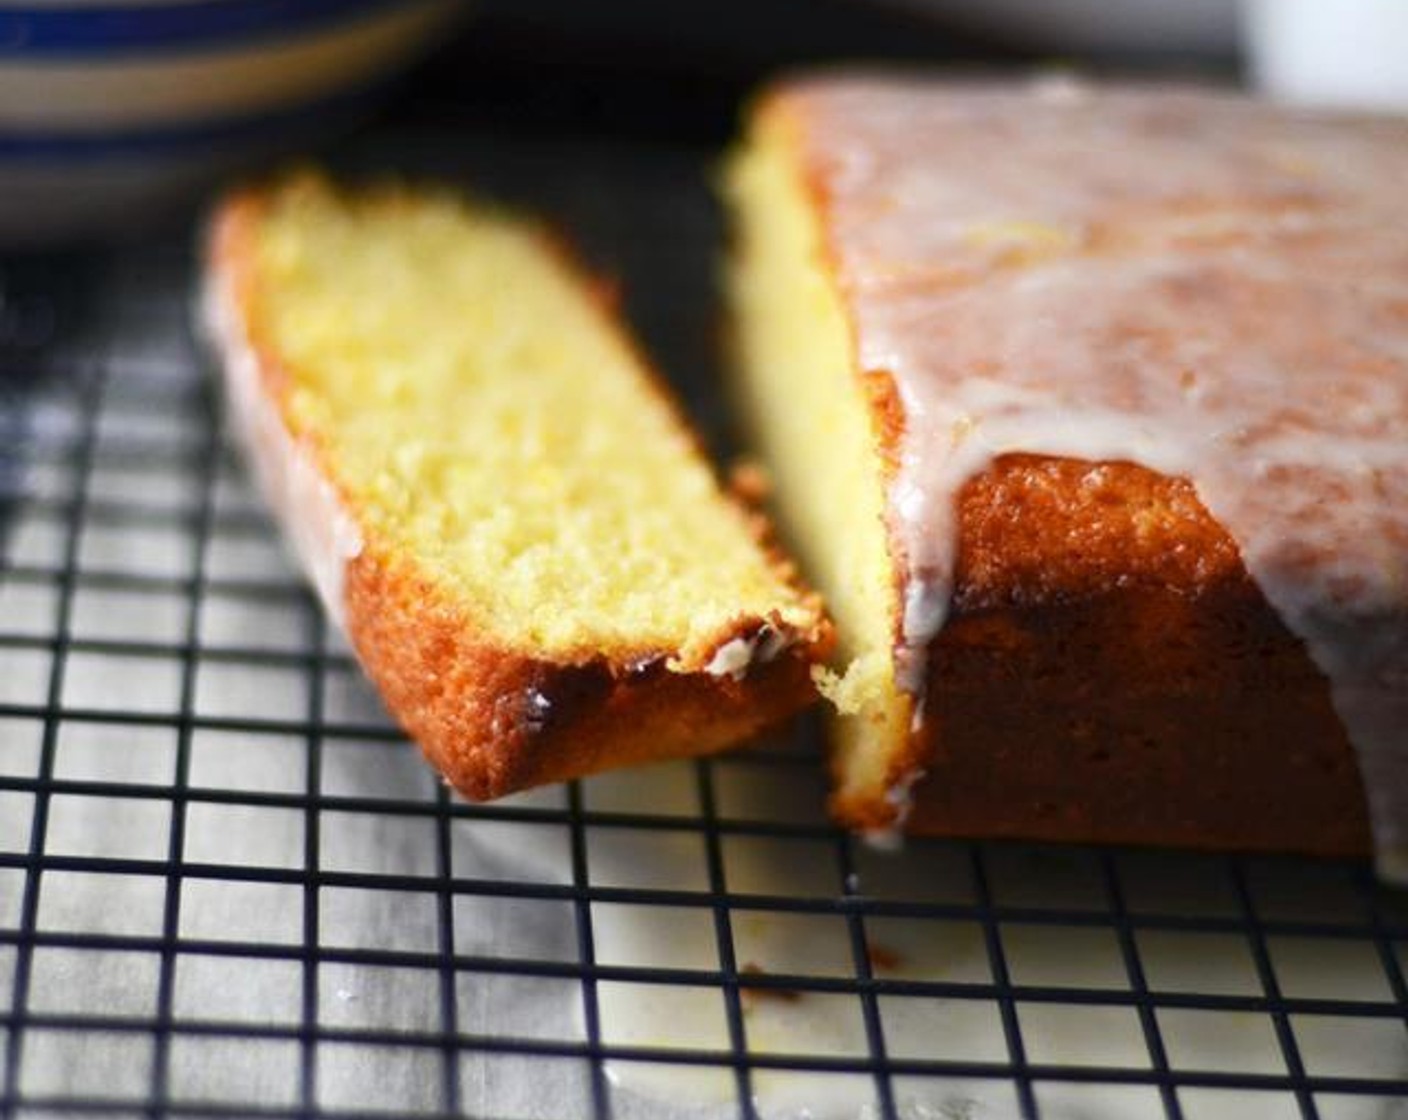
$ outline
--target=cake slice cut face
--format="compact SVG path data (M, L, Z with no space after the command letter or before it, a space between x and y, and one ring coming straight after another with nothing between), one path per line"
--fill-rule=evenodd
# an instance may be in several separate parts
M346 193L304 176L226 200L214 224L206 275L206 313L228 389L232 422L288 536L387 704L450 781L469 796L486 797L615 765L720 750L796 709L812 695L807 666L825 647L828 630L817 603L766 543L762 521L722 492L692 433L594 288L543 230L521 217L441 193L392 188Z
M966 86L872 73L797 79L762 97L727 177L738 237L729 279L735 309L740 401L776 477L779 515L837 620L835 810L852 825L958 834L1350 853L1376 848L1383 870L1401 876L1408 851L1408 192L1408 121L1281 110L1224 92L1046 83Z

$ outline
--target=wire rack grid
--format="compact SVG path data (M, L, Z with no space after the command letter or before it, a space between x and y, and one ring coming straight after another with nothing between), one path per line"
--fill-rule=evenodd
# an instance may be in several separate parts
M488 805L467 805L441 787L388 719L293 570L227 442L186 322L193 262L187 238L61 260L6 263L0 358L0 532L0 1116L306 1116L1003 1118L1290 1117L1360 1120L1408 1115L1408 996L1402 963L1408 908L1356 864L916 840L898 855L874 852L827 824L814 730L805 725L745 752L549 788ZM717 232L694 154L557 149L481 146L477 175L552 211L627 279L633 311L701 414L710 415L705 294ZM396 162L414 171L446 145L401 139ZM347 155L351 167L388 158L375 148Z

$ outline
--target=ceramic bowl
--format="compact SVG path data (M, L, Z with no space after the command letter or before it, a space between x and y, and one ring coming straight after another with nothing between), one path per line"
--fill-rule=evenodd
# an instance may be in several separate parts
M463 9L458 0L114 0L103 4L70 0L0 1L0 242L9 245L44 244L128 229L165 207L179 204L217 177L324 137L371 107L393 77L447 30Z

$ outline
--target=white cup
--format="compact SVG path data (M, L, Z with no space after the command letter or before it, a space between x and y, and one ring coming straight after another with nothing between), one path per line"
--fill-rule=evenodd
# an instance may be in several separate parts
M1277 99L1303 104L1408 111L1408 0L1243 0L1243 26L1251 79L1257 89Z

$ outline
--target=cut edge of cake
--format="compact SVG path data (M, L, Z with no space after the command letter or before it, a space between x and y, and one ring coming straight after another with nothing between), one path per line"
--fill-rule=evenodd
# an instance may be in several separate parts
M911 733L917 702L897 681L893 652L899 639L903 592L885 524L888 488L895 466L886 448L894 448L902 416L892 382L881 372L863 376L856 363L853 330L837 285L815 195L820 186L807 178L798 151L798 124L780 92L763 94L752 107L748 134L727 159L720 184L734 221L725 278L731 308L732 392L745 433L767 466L785 539L825 602L838 630L834 657L814 673L831 710L832 813L843 822L882 837L904 822L909 787L916 779L925 748Z

